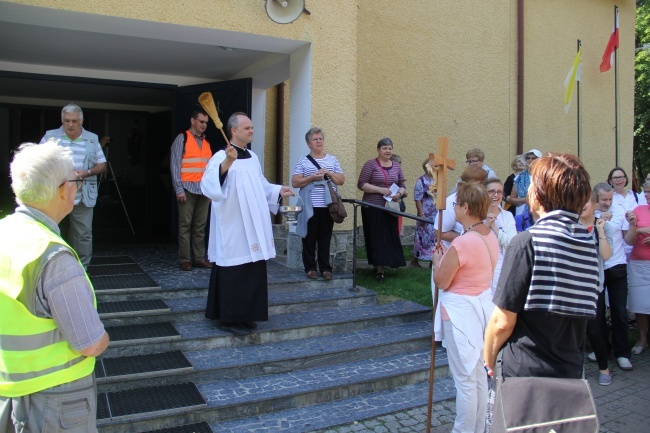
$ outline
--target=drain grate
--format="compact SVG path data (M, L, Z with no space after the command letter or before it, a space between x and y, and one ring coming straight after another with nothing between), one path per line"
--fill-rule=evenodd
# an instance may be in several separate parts
M95 277L91 277L91 279L93 286L96 291L123 291L135 289L146 289L159 290L161 286L146 274L140 273L142 274L113 276Z
M121 313L146 312L163 311L170 311L171 309L163 300L157 299L152 300L143 300L123 301L99 303L97 309L100 314L113 315Z
M109 411L107 397L105 393L97 394L97 419L110 419L110 413Z
M171 351L169 352L113 358L105 358L101 359L107 377L111 377L131 375L184 369L192 369L192 365L187 359L181 351Z
M160 338L181 338L179 333L170 322L157 323L110 327L106 328L106 332L109 334L111 341L145 340Z
M203 422L201 423L188 425L158 430L145 432L143 433L213 433L213 431L207 422Z
M107 397L109 406L110 413L113 419L130 415L150 413L174 409L198 407L207 406L206 402L201 395L195 384L188 383L150 387L107 393Z
M89 265L90 266L112 265L125 264L131 264L135 263L129 256L123 255L116 256L93 256Z
M91 278L96 277L119 275L144 274L144 272L139 265L134 263L130 264L125 264L117 266L113 265L106 265L92 266L88 268L88 274Z

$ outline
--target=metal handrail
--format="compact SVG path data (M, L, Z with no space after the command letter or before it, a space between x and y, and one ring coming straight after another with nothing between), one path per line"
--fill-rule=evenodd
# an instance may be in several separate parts
M354 199L348 199L342 198L343 202L352 204L354 208L353 217L353 223L354 227L353 234L353 253L352 276L352 288L348 290L354 292L358 292L359 290L356 284L357 257L357 232L358 222L357 211L358 207L364 207L373 208L399 216L429 224L434 224L433 220L428 219L399 211L395 211L385 207Z

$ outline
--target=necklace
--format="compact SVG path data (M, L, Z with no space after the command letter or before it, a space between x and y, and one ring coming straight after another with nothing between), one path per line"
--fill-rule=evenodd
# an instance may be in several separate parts
M473 228L479 225L484 224L484 223L485 222L481 221L479 222L478 222L472 225L466 229L465 229L464 233L466 233L472 229Z

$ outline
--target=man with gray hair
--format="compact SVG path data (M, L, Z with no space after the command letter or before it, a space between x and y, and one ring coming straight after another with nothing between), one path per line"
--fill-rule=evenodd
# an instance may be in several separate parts
M624 247L624 237L629 228L629 224L623 215L610 213L613 201L614 189L607 183L603 182L595 185L593 190L597 200L596 217L609 219L608 223L613 227L611 243L612 251L611 257L604 262L604 284L609 302L611 318L611 345L609 341L609 330L603 316L600 326L604 338L614 355L620 368L624 370L631 370L633 367L630 361L631 355L631 348L629 342L629 336L627 308L628 287L627 282L627 262ZM596 358L594 353L589 353L588 359L595 362Z
M92 227L93 211L98 195L98 176L106 169L106 160L102 150L103 146L111 139L104 136L100 142L97 135L86 130L82 127L83 121L83 112L79 106L71 103L63 107L61 114L62 126L57 129L47 131L41 140L41 144L49 141L53 141L60 146L70 149L72 153L76 175L82 180L82 188L77 192L74 202L74 208L68 217L69 225L67 240L80 257L82 263L85 269L89 265L92 254Z
M75 251L60 237L58 224L73 208L76 194L82 183L73 168L73 160L70 151L53 143L39 145L29 143L21 146L10 166L12 186L18 204L15 213L0 220L0 334L0 431L41 431L96 432L96 389L94 377L95 358L108 347L109 338L99 318L93 288Z

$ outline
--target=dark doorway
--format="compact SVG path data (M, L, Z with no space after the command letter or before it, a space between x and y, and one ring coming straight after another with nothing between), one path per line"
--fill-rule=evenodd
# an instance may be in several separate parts
M9 184L8 166L13 151L23 142L39 142L45 131L60 127L60 110L68 100L79 104L84 111L84 128L101 136L110 135L112 144L104 149L111 168L100 185L100 196L95 211L93 224L94 240L97 245L112 243L175 242L176 232L175 203L169 172L169 149L176 134L188 128L190 113L198 104L198 95L204 91L211 91L219 108L224 127L228 117L235 111L251 112L252 79L245 79L183 87L142 83L0 72L3 85L10 83L14 91L26 98L66 100L58 105L0 104L0 217L11 213L16 205ZM221 134L211 122L207 133L214 152L226 145ZM136 234L131 232L127 214ZM111 105L119 108L97 108Z

